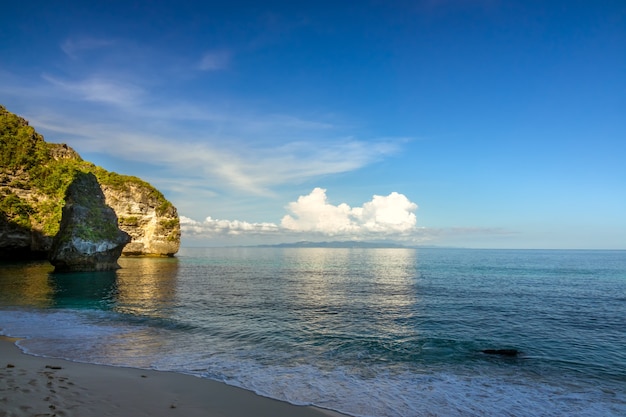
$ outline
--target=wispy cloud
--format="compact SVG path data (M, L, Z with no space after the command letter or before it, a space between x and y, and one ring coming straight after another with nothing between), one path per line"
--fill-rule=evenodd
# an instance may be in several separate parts
M69 136L77 138L75 144L79 151L104 153L127 161L143 162L147 161L181 177L193 178L202 177L208 183L218 184L222 187L260 195L272 195L272 188L282 184L306 181L320 176L351 171L360 168L401 150L402 141L395 143L389 139L365 142L352 138L334 138L324 135L316 141L291 141L287 139L274 143L263 140L254 141L237 131L211 133L212 121L205 121L206 128L187 130L183 126L171 137L159 128L150 128L150 119L135 118L132 109L124 120L108 121L100 114L98 121L69 118L51 111L31 119L34 125L60 136ZM171 121L155 118L160 124L169 125ZM315 136L313 132L307 130L307 134ZM245 124L247 120L241 120L239 124ZM280 130L278 121L275 129Z
M68 38L60 46L63 52L71 58L76 59L81 52L107 47L112 45L116 42L110 39L106 39L89 37L77 37L75 38Z
M228 67L231 61L232 56L232 52L227 50L220 50L216 51L210 51L205 53L202 57L198 65L198 69L205 71L213 71L222 70Z
M136 103L143 93L143 91L140 87L128 83L102 77L93 77L76 81L63 80L44 73L42 78L65 92L73 95L82 100L112 104L120 106L127 106Z
M68 39L61 45L65 54L75 56L88 50L99 51L115 43L115 48L110 48L94 61L103 65L74 66L70 70L43 74L39 80L23 79L18 75L0 74L0 94L10 94L15 102L25 101L21 97L38 97L37 104L23 105L30 110L25 116L52 141L67 142L81 153L98 153L131 163L149 164L157 168L162 178L177 177L188 193L197 188L206 193L210 183L212 192L275 196L276 188L282 185L306 182L325 175L349 172L362 168L398 152L404 145L405 138L359 138L347 127L341 126L340 117L314 110L310 112L267 110L261 105L244 102L233 96L213 100L199 101L170 94L179 79L170 79L162 68L148 80L134 67L126 68L110 62L119 63L119 50L127 51L137 46L125 42L85 37ZM233 53L228 49L206 52L197 67L208 72L226 68L231 64ZM309 114L325 114L320 118Z

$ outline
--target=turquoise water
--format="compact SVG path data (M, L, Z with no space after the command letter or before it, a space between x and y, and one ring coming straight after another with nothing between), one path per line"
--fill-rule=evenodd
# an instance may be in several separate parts
M626 251L536 251L436 249L334 249L214 248L210 249L183 249L176 259L120 259L122 269L109 273L55 275L47 263L0 264L0 331L6 335L27 337L19 346L29 353L87 362L176 371L213 379L297 404L312 404L357 416L564 416L626 416ZM484 354L483 349L517 349L521 354L513 358Z

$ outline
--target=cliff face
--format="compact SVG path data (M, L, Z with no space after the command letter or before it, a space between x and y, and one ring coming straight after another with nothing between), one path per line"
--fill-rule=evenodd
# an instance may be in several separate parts
M120 228L131 236L132 240L123 250L123 255L139 255L172 256L178 251L180 244L180 233L179 218L175 207L166 203L161 195L154 192L155 190L137 182L127 182L119 187L107 185L102 186L107 205L113 208L117 215Z
M78 171L94 173L106 197L106 204L114 209L119 220L119 227L130 235L132 240L125 249L124 254L162 256L171 256L177 252L180 244L180 231L178 214L174 206L157 190L149 184L135 177L121 175L107 171L84 160L71 148L63 144L49 144L30 126L26 120L7 111L4 107L0 106L0 259L33 258L45 258L52 245L52 238L57 234L61 220L61 212L64 205L65 191Z

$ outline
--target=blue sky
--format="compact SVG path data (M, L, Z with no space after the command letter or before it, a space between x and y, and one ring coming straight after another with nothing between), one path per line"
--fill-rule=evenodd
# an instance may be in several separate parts
M0 20L0 103L29 120L51 142L70 144L85 158L112 171L139 176L155 185L176 205L183 221L183 245L239 245L307 240L387 240L408 244L500 248L626 248L626 4L622 1L573 1L418 0L414 1L216 2L123 1L89 2L11 2L4 5Z

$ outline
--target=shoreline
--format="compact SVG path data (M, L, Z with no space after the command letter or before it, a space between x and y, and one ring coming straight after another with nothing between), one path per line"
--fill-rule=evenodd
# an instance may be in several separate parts
M19 339L0 335L0 417L8 416L119 417L143 416L158 417L194 416L203 417L289 416L298 417L347 417L340 413L311 406L299 406L260 396L250 391L220 382L179 373L91 364L29 355L22 352L15 343Z

